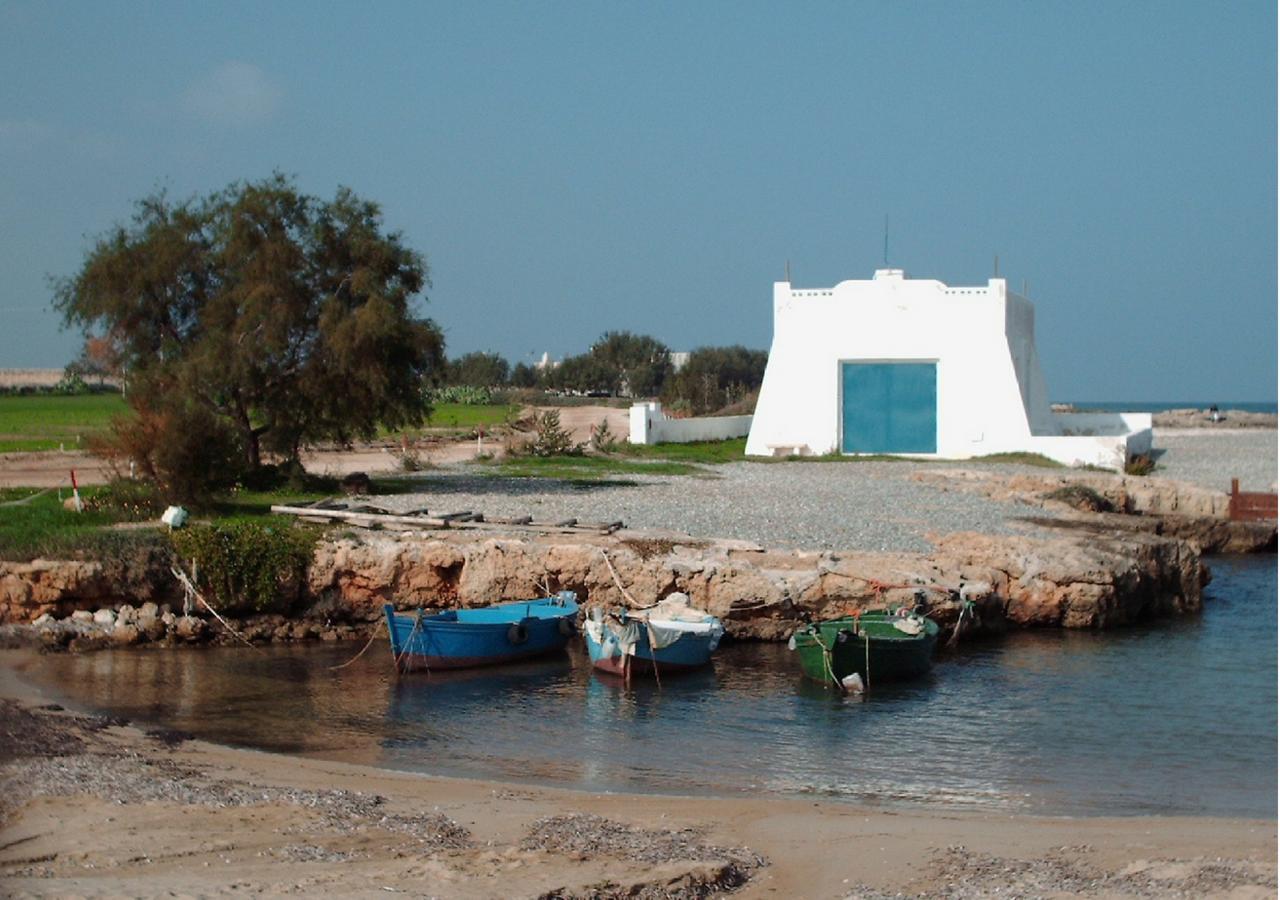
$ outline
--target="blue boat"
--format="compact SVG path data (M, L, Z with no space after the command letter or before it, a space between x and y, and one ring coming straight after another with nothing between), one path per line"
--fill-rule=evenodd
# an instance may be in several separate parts
M708 664L724 633L721 621L712 615L689 608L687 596L674 594L649 610L609 612L596 608L586 622L584 632L590 659L596 669L626 678L634 674L660 674L697 668Z
M564 591L554 597L518 601L471 609L453 610L426 616L421 609L415 615L397 614L391 604L384 605L392 651L399 672L439 669L452 669L500 664L562 650L576 630L577 602L574 592Z

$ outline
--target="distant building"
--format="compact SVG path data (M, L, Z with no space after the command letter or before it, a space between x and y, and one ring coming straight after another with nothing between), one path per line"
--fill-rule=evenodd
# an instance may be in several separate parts
M1129 456L1151 450L1150 415L1138 414L1054 415L1050 408L1035 346L1033 305L995 277L980 287L950 287L936 280L907 278L901 269L880 269L871 280L847 280L825 290L796 290L787 282L774 283L774 338L746 448L747 455L891 454L960 459L1002 452L1036 452L1064 463L1122 467Z
M688 362L692 351L671 351L668 355L673 371L678 373Z

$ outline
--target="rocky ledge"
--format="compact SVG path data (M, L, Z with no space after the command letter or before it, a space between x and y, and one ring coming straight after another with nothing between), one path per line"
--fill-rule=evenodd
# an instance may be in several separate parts
M734 638L783 640L804 620L831 617L870 607L907 605L920 607L948 626L967 613L957 629L990 631L1015 626L1102 628L1198 610L1208 573L1195 546L1184 540L1143 532L1065 528L1051 536L990 536L967 532L938 537L932 554L779 552L741 541L705 541L674 533L623 532L607 537L489 536L431 533L373 533L321 542L308 575L309 608L301 618L261 617L229 623L249 641L335 640L367 634L387 601L402 607L466 607L572 589L586 605L644 606L678 590L723 620ZM80 580L58 576L58 562L25 564L40 576L27 582L11 569L1 577L0 611L9 623L29 623L48 648L235 640L219 622L199 616L181 615L157 603L65 612L85 600L74 595L78 584L94 584L90 563L65 564Z

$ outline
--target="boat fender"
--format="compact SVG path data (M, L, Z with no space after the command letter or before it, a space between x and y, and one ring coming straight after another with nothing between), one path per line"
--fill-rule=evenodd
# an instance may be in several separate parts
M507 635L509 642L514 645L524 644L529 638L527 627L522 622L512 624L508 630Z
M788 644L788 649L792 651L796 650L796 639L795 634L792 634L789 639Z
M559 621L559 633L563 636L570 637L576 633L577 629L576 621L572 618L566 617L562 617Z

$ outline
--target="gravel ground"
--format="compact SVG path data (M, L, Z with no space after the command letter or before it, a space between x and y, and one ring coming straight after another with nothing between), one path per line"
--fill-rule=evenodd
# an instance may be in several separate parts
M1229 491L1231 478L1239 477L1242 491L1275 491L1277 481L1277 431L1273 429L1205 430L1171 429L1154 429L1154 446L1157 453L1157 476L1186 481L1216 490Z
M909 480L911 472L938 465L901 462L736 463L708 468L707 477L667 476L632 476L587 486L545 479L522 479L479 476L464 468L437 470L427 477L425 493L377 498L380 504L400 511L424 507L439 513L472 509L493 516L532 515L538 522L576 517L583 521L623 521L628 528L677 530L697 537L746 539L773 548L927 552L932 546L925 535L969 530L992 534L1026 533L1029 527L1019 517L1045 514L1045 510L1018 503L1000 502L958 491L946 492ZM1019 471L1022 467L998 466L998 470Z
M932 546L926 535L970 530L990 534L1022 534L1036 530L1022 519L1052 513L1020 503L997 501L959 491L945 491L909 480L913 472L952 465L1008 473L1044 473L1051 470L985 463L823 462L736 463L708 468L706 477L662 476L627 476L594 484L570 483L548 479L517 479L479 475L465 466L444 467L425 477L423 493L378 498L381 504L400 511L425 507L436 513L472 510L495 516L531 515L537 520L623 521L628 528L677 530L697 537L746 539L773 548L928 552ZM1274 490L1277 478L1277 431L1269 429L1211 430L1156 430L1157 475L1226 491L1234 475L1245 490Z

